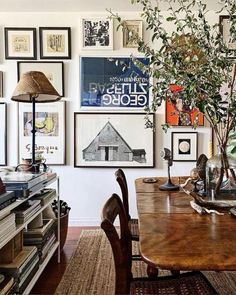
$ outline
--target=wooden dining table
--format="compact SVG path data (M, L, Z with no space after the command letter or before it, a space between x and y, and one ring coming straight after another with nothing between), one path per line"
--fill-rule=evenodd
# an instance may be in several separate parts
M205 214L199 214L190 206L191 196L182 190L178 191L159 191L159 185L164 183L166 178L156 178L151 179L157 182L143 182L149 179L143 178L136 179L135 183L140 234L139 239L140 247L140 251L142 258L150 267L166 269L174 271L181 270L236 270L236 218L229 214L228 210L224 210L224 215L219 215L215 213ZM173 182L177 184L184 182L186 178L182 177L175 177Z

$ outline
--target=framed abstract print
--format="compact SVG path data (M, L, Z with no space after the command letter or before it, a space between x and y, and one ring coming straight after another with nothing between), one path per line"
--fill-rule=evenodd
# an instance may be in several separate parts
M79 112L74 114L74 167L128 167L137 168L154 167L155 163L155 134L153 130L149 128L145 128L144 119L144 113L111 113ZM155 126L155 119L154 114L150 114L149 117ZM134 136L135 133L139 136Z
M65 130L65 101L57 101L59 102L47 103L36 103L36 117L35 121L36 131L36 152L41 152L43 159L45 159L46 164L55 165L61 165L65 164ZM31 158L32 142L32 103L18 103L19 111L19 129L18 133L19 151L19 164L24 159Z
M4 166L7 165L7 104L5 103L0 103L0 119L1 117L0 124L0 166Z

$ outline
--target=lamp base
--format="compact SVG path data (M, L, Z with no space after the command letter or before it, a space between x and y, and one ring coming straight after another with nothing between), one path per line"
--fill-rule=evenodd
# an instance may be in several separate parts
M159 186L159 189L163 191L175 191L179 190L179 186L177 185L172 184L171 180L169 178L166 183L162 185Z

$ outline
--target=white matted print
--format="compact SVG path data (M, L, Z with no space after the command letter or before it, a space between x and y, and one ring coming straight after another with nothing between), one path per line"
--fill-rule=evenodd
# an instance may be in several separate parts
M60 102L37 104L36 102L36 117L35 121L36 133L36 144L35 148L36 152L42 152L42 157L46 160L46 164L55 165L60 165L65 164L65 101L58 101ZM19 131L18 135L19 141L19 163L23 159L32 157L32 131L32 104L28 103L19 103Z
M173 161L196 161L198 156L198 143L197 141L198 137L198 133L196 132L172 132L171 141L171 145Z
M6 103L0 103L0 119L1 117L0 124L0 166L5 166L7 161L7 151L6 144L7 140L6 136L7 130L6 123L7 125Z
M86 49L90 50L97 49L107 49L112 50L113 48L113 21L106 18L107 17L100 18L86 18L82 19L82 49Z
M81 112L74 114L74 167L81 167L154 167L155 161L155 135L152 129L148 128L145 128L144 113L89 113ZM155 119L154 114L150 114L149 117L155 126Z

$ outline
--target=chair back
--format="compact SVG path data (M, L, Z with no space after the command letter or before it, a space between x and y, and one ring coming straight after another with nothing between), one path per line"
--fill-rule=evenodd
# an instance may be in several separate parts
M119 168L115 173L116 181L117 181L119 185L121 190L123 203L128 220L132 219L131 218L129 212L129 202L128 197L129 199L128 192L128 187L126 178L125 174L123 170Z
M114 259L115 267L115 294L129 294L130 284L132 277L131 266L132 260L131 236L130 231L128 227L128 221L125 213L123 204L120 198L117 194L113 194L107 201L104 206L102 212L102 218L101 227L104 231L111 245L112 250ZM114 222L117 217L119 217L120 225L120 236L118 233L114 225Z

